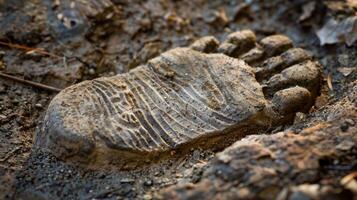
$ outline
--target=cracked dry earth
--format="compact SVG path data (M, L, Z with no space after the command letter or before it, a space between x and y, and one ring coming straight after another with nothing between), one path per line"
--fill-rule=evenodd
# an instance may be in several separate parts
M308 111L313 104L319 92L321 77L321 70L319 64L311 60L312 56L303 49L293 47L292 41L284 35L273 35L256 42L256 36L251 30L231 33L221 45L214 37L205 37L197 41L188 48L178 48L168 51L127 73L107 78L102 78L81 83L67 88L54 98L48 108L43 127L36 138L36 146L44 148L64 160L77 160L98 168L104 168L110 165L128 168L132 165L140 164L161 158L165 152L174 151L179 154L195 146L208 148L213 146L223 148L248 134L256 134L292 121L296 112ZM257 66L253 68L246 63ZM260 83L255 79L260 78Z

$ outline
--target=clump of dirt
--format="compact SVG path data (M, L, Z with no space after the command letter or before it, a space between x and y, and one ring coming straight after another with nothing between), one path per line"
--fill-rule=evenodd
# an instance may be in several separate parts
M250 154L235 154L234 148L239 146L239 142L222 153L215 158L216 152L192 149L188 155L146 168L131 171L105 170L92 170L67 164L47 153L33 149L33 138L37 127L41 125L44 113L49 102L55 93L0 77L0 198L35 199L91 198L100 199L152 199L156 194L165 195L174 193L177 198L187 195L192 199L200 198L203 194L214 196L221 192L228 198L235 195L247 194L247 198L273 199L280 195L284 199L304 196L313 199L323 199L327 193L342 198L352 197L353 188L341 183L341 178L351 174L356 168L355 130L356 124L356 84L357 48L356 43L346 45L342 40L322 47L316 33L331 19L341 21L357 13L352 1L347 1L341 6L331 1L305 1L301 0L287 1L210 1L139 1L113 0L111 7L103 10L103 15L90 16L82 15L88 22L90 27L83 32L71 32L70 37L60 38L56 33L56 26L52 26L48 21L53 11L47 5L48 1L34 0L23 1L17 0L0 0L0 72L43 84L62 88L84 80L126 72L168 49L179 46L186 46L201 36L213 35L221 39L233 31L249 28L257 32L259 38L276 33L283 33L293 39L296 45L312 51L324 68L325 82L322 95L308 115L300 114L293 126L281 127L273 132L284 130L290 130L270 136L253 136L242 141L254 140L261 151L281 152L287 160L290 155L307 159L306 163L315 163L309 171L305 165L291 168L296 171L287 175L282 183L276 177L271 179L270 172L277 169L269 156L252 159L254 167L221 163L219 157L228 151L232 163L251 158ZM271 170L265 170L266 176L241 175L236 168L253 172L257 169L263 169L267 162ZM294 141L293 147L316 150L323 153L309 152L310 158L304 152L289 152L297 148L286 148L285 141ZM233 180L226 180L216 173L220 166L238 176ZM309 134L301 130L318 124L327 125L316 129L311 129ZM314 184L326 188L310 195L307 191L314 191ZM162 192L167 186L172 186L169 193ZM204 188L206 183L211 188L212 192ZM187 184L183 188L175 185ZM318 144L326 141L326 145ZM327 150L323 147L332 147Z

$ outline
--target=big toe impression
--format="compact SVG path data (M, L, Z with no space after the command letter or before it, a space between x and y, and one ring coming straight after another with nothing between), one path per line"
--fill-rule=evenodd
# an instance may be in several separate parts
M93 131L95 130L95 123L94 119L96 114L95 109L88 95L86 86L89 82L85 81L77 85L67 88L54 98L48 108L44 122L44 123L40 132L37 136L36 141L37 145L51 150L51 152L60 157L66 157L75 155L78 156L86 156L92 152L95 146L93 135Z

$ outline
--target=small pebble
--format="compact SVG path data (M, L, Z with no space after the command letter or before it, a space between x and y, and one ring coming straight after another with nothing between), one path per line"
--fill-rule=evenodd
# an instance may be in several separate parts
M348 125L353 126L355 125L355 122L351 119L345 119L345 121Z
M153 181L152 180L148 180L144 182L144 186L152 186L153 185Z
M131 183L135 181L133 179L129 179L125 178L119 181L122 183Z
M307 118L306 114L299 112L297 112L294 120L294 124L296 124L304 122L305 119L306 121L306 116Z
M5 92L6 89L4 85L0 85L0 93Z
M4 61L0 61L0 70L4 70L6 67L4 63L2 62Z
M38 103L34 105L36 106L34 107L39 108L43 108L43 105L39 103Z
M149 194L147 194L143 196L145 200L151 200L152 198L153 197Z
M345 151L351 150L355 145L356 144L352 141L346 140L344 141L343 141L339 144L336 146L336 149L340 150Z
M338 56L338 61L341 65L346 66L348 66L349 62L349 56L346 54L342 54Z
M88 73L91 75L95 75L95 71L92 67L91 69L89 69Z
M348 131L349 127L349 125L348 124L344 122L344 124L343 122L340 126L340 129L344 132Z
M200 151L199 150L195 150L193 153L193 156L192 156L194 160L199 160L200 156Z

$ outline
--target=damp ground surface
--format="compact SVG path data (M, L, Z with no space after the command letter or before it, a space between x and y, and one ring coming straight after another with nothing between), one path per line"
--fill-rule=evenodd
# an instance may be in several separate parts
M323 34L317 34L332 18L338 22L356 15L357 10L353 1L328 2L298 0L292 1L203 1L139 1L113 0L97 13L73 22L74 29L68 32L53 21L56 13L48 0L0 0L0 72L26 80L61 89L84 80L124 73L169 49L180 46L186 46L201 36L213 35L220 39L236 30L253 29L259 38L280 32L292 38L295 44L312 52L323 66L325 78L322 93L309 113L297 115L294 124L280 127L263 135L256 135L245 138L224 150L213 150L190 149L190 153L184 156L172 154L172 158L150 166L129 171L93 169L68 164L41 150L34 148L35 137L49 103L56 94L54 90L0 77L0 199L166 199L199 199L203 197L229 199L235 198L250 199L347 199L356 198L357 144L356 130L357 116L356 104L357 94L356 70L357 43L352 42L357 33L352 31L341 33L347 39L335 41ZM321 40L330 43L321 46Z

